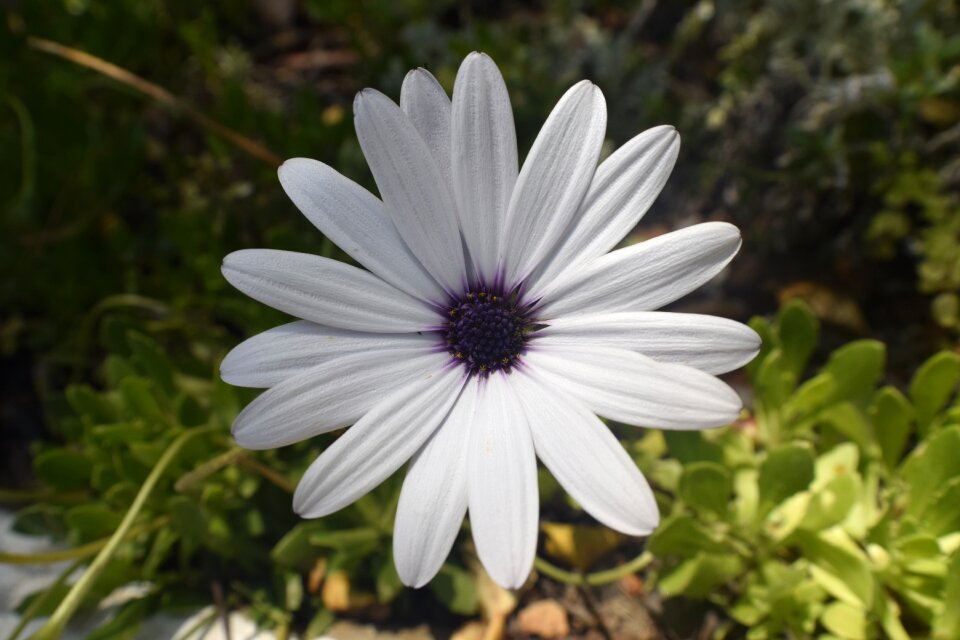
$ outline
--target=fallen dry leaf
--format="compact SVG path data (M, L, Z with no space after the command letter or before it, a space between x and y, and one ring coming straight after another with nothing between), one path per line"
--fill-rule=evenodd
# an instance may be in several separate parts
M548 555L564 562L582 572L587 571L595 562L615 549L625 540L624 536L607 528L596 526L555 523L544 523L541 527L546 536L545 549Z
M869 332L868 326L861 310L853 298L822 284L809 281L799 281L788 285L779 291L778 298L781 305L789 300L797 298L808 304L813 312L819 319L841 327L846 328L857 334L865 334Z
M334 571L328 575L322 587L321 598L325 607L334 612L356 611L377 603L376 598L370 593L354 590L351 586L348 574L343 571Z
M478 561L470 562L476 581L476 590L481 611L487 622L483 636L483 640L498 640L503 637L507 617L517 607L517 598L511 591L507 590L495 583Z
M547 599L535 602L527 606L519 612L517 620L519 630L525 634L534 635L547 639L565 638L570 632L567 615L562 605L554 600Z

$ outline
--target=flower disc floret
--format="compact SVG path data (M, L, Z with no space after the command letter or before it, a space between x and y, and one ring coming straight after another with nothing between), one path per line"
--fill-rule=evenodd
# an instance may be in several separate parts
M525 348L527 334L531 324L523 311L512 297L503 295L494 291L479 290L468 292L449 307L445 336L446 345L452 356L464 365L470 374L486 376L495 371L509 372L517 363Z

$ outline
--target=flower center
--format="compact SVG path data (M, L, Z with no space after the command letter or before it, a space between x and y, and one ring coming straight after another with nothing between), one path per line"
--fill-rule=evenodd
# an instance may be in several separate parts
M450 306L448 313L449 321L444 335L449 352L466 367L469 373L485 376L494 371L501 370L507 373L518 361L525 348L527 331L531 324L514 297L486 290L467 292L461 299Z

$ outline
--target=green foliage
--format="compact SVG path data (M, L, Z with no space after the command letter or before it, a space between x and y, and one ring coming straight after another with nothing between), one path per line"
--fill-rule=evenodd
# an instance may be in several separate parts
M275 169L239 152L226 140L121 84L30 48L26 36L50 38L122 65L284 157L313 156L372 188L348 115L354 91L374 85L396 98L405 69L425 64L449 90L462 55L476 48L494 55L510 86L522 158L554 101L573 81L591 77L609 97L608 148L649 126L669 121L682 131L685 151L670 183L650 215L718 216L738 222L755 256L802 256L801 276L821 267L846 278L851 262L869 275L848 284L874 291L885 285L870 260L906 260L918 292L932 297L933 315L941 326L960 328L960 218L957 199L960 41L956 3L895 1L810 3L806 0L642 2L628 9L606 1L569 3L350 2L306 0L293 21L266 26L249 1L39 0L6 7L0 68L0 147L7 171L0 172L0 356L27 358L50 431L33 453L41 499L18 513L19 530L57 536L72 546L103 540L129 507L152 467L179 433L215 427L185 448L154 493L88 602L130 579L151 580L159 589L123 610L100 637L121 637L174 592L179 600L207 603L212 579L227 586L228 605L246 604L271 625L322 631L335 616L323 594L323 577L347 576L350 613L377 600L402 613L413 596L399 587L390 556L390 528L399 482L395 477L357 504L319 522L301 522L291 514L288 490L330 437L272 452L239 452L229 439L228 424L252 395L217 381L219 357L243 337L279 323L282 316L231 291L218 272L222 256L237 248L265 246L345 257L296 213L276 183ZM818 342L819 322L806 306L788 302L774 323L756 320L764 350L748 368L754 413L739 425L705 434L660 433L627 438L659 493L665 521L648 543L659 559L652 575L665 595L707 598L723 606L751 637L829 635L837 637L959 637L960 585L957 382L960 371L956 352L939 353L919 369L906 390L882 384L887 354L882 343L865 339L842 346L812 377L806 374ZM480 606L469 544L464 536L425 596L457 615L474 615ZM583 518L547 474L540 483L544 508L565 517ZM898 289L884 309L906 308Z
M665 595L706 598L726 608L750 638L807 637L825 633L852 640L882 636L955 638L960 631L950 593L956 590L956 556L960 549L960 408L956 353L944 352L931 357L912 377L910 399L892 386L877 387L883 376L884 345L871 341L856 341L835 351L820 370L804 382L800 381L816 341L816 324L807 308L795 302L784 307L773 324L758 318L752 324L766 340L761 355L749 366L756 415L742 423L712 432L672 434L665 458L649 462L667 495L664 523L649 540L648 549L658 556L656 585ZM679 461L683 465L678 480L661 471Z

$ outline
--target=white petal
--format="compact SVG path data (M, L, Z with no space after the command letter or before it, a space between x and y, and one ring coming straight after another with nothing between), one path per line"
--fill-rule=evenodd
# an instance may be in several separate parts
M744 324L723 318L707 315L661 312L619 312L578 315L550 320L548 326L536 333L536 344L540 347L568 347L572 346L618 348L635 351L661 362L682 364L713 374L720 374L739 368L752 360L760 350L761 340L755 331Z
M647 311L659 308L680 298L698 288L722 270L738 251L741 243L739 231L735 226L720 222L707 222L675 231L605 255L577 270L565 272L543 296L539 317L549 319L574 314L621 311Z
M529 152L517 181L508 209L502 254L507 286L518 283L533 271L555 246L579 208L594 175L605 131L606 119L605 101L598 87L587 81L582 81L568 90L551 113Z
M229 352L220 365L221 378L230 385L259 388L271 387L289 378L344 355L367 351L376 352L395 350L408 351L419 348L428 351L438 344L436 336L428 333L413 333L391 334L360 332L323 326L305 321L298 321L276 327L245 340Z
M480 560L494 581L506 588L518 588L526 581L531 569L536 548L538 515L539 510L535 453L529 428L522 407L512 391L507 375L493 374L481 386L476 417L472 428L468 462L468 501L472 534Z
M450 170L451 118L451 101L437 79L425 68L412 69L406 76L401 87L400 107L416 128L436 159L445 183L451 184Z
M457 366L434 371L428 378L411 381L387 396L341 436L310 465L297 487L293 501L294 510L304 518L315 518L330 514L352 503L378 485L412 457L448 414L466 380L463 369Z
M362 187L321 162L302 157L285 161L278 171L281 184L289 197L304 215L328 238L359 263L397 288L427 300L439 301L443 299L443 291L413 255L390 220L383 203Z
M422 349L408 350L396 349L388 351L365 351L342 356L284 381L261 394L238 415L233 424L233 435L239 446L250 449L269 449L287 445L352 424L383 399L385 395L413 380L425 382L436 376L449 362L449 354L426 352Z
M472 378L467 384L444 423L439 427L413 459L404 481L397 508L393 539L394 558L398 573L404 584L418 588L428 583L436 574L447 557L461 527L467 508L467 482L466 457L470 431L476 407L477 391L477 378Z
M534 280L528 283L529 289L538 290L541 283L548 283L560 273L576 269L611 250L634 228L661 192L675 164L680 148L680 136L672 126L666 125L652 128L638 135L617 150L599 166L581 206L581 213L574 220L556 249L537 272Z
M610 419L633 425L668 429L687 430L722 426L735 421L742 407L742 402L736 392L718 378L687 366L656 362L637 353L619 348L531 348L522 358L540 380L548 381L558 393L568 393L582 401L593 411Z
M508 205L518 174L517 144L513 115L508 92L502 77L494 62L486 54L472 53L463 61L457 75L453 96L451 133L452 139L452 182L460 215L460 225L477 273L489 283L496 279L501 240Z
M400 108L383 94L370 88L357 94L354 104L355 125L360 145L393 221L407 245L432 275L448 292L460 294L466 282L465 266L454 201L449 185L445 183L437 162L421 135Z
M233 286L254 299L299 318L326 325L360 331L392 333L420 331L439 324L436 312L422 302L392 287L375 275L339 261L301 253L263 249L250 249L234 252L223 258L222 273Z
M634 462L614 435L597 417L579 402L567 400L562 393L552 393L535 381L535 375L525 370L517 370L517 393L525 407L537 455L566 491L591 515L606 526L629 535L644 536L649 534L659 525L659 511L651 488Z

